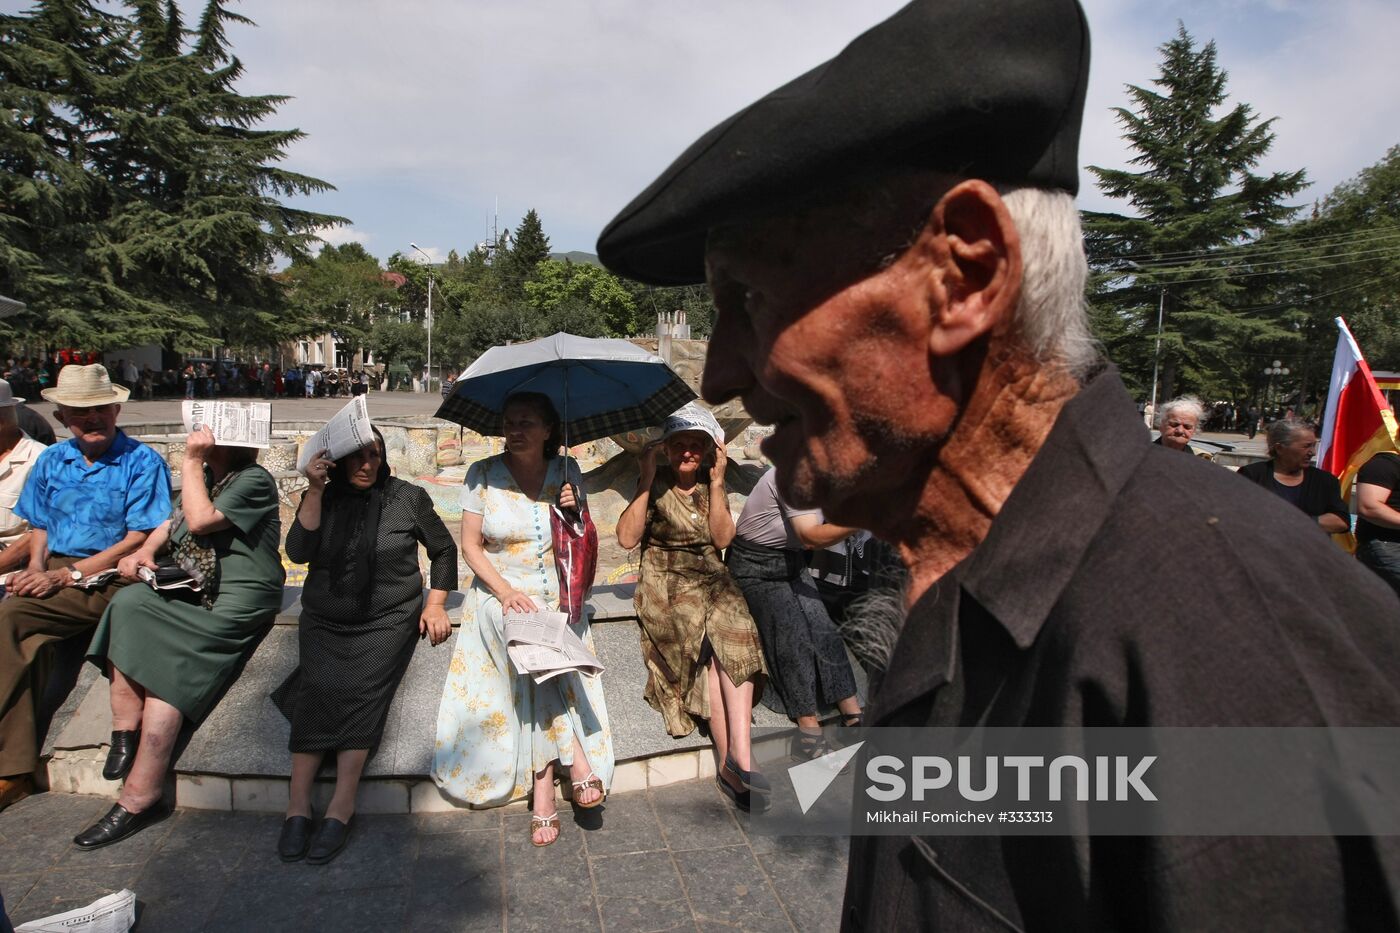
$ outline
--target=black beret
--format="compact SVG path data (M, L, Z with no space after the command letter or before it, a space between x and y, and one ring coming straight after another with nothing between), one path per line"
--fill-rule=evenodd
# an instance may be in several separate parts
M710 228L771 213L776 208L874 168L922 168L993 181L1078 192L1077 147L1088 75L1089 41L1087 22L1076 0L915 0L850 43L840 54L754 103L707 132L610 222L598 239L597 252L604 265L621 275L656 284L685 284L704 281L704 244Z

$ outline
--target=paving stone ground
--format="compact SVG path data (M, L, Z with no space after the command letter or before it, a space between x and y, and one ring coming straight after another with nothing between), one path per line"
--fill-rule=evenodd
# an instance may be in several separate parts
M821 931L837 929L846 869L845 842L819 837L769 837L753 834L709 780L614 795L600 809L573 814L565 804L561 838L548 848L530 846L528 813L518 810L356 817L347 849L330 865L282 864L274 852L280 816L186 810L122 843L89 853L73 848L70 838L107 810L111 802L94 797L42 793L0 812L0 892L14 924L79 907L126 886L138 895L138 933L218 931L298 931L454 933L465 931L668 931L672 930Z

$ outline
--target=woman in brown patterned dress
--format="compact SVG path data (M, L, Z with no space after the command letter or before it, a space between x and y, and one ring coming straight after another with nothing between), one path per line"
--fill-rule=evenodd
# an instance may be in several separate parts
M663 715L669 734L680 738L694 731L697 719L707 720L716 755L719 787L742 809L749 809L752 791L765 795L770 788L762 775L754 771L750 755L751 712L766 675L758 633L742 594L720 558L718 549L728 546L736 531L723 484L727 459L718 425L707 411L690 404L665 422L662 441L643 453L638 490L617 523L618 542L627 550L642 544L641 575L634 599L641 627L641 649L649 674L645 697ZM663 448L670 462L670 474L657 477L657 458Z

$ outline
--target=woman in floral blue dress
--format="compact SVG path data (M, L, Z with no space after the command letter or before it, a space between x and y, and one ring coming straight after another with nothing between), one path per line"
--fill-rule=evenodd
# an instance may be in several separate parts
M568 672L539 685L528 675L518 675L507 655L502 629L502 610L557 609L560 591L552 547L550 505L557 501L566 509L574 507L581 480L575 464L559 456L559 419L547 396L524 392L509 399L503 413L505 452L471 465L463 491L462 551L475 576L465 602L463 619L440 706L433 774L442 791L473 806L496 806L533 795L532 841L539 847L557 839L559 823L554 800L554 762L569 769L575 805L588 808L600 804L612 777L614 759L601 679ZM573 622L573 630L592 651L587 613Z

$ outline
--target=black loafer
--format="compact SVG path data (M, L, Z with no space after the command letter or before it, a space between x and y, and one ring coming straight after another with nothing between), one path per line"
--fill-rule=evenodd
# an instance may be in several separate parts
M112 731L109 752L102 773L104 779L110 781L121 780L128 774L134 762L139 744L140 730Z
M306 856L311 843L314 823L311 817L295 816L286 819L282 827L278 843L278 854L283 862L292 862L300 860Z
M348 824L337 819L328 818L323 821L312 842L305 860L310 864L324 864L335 858L345 846L349 832Z
M724 767L732 774L736 776L747 790L757 794L764 795L771 793L772 788L765 776L756 770L747 771L739 767L732 757L726 756Z
M161 800L139 813L131 813L119 804L114 805L111 810L94 824L73 838L73 843L80 848L87 850L100 848L123 840L168 817L172 809Z
M717 776L716 781L719 788L734 804L737 809L746 813L750 812L752 803L751 793L747 790L737 791L721 776Z

